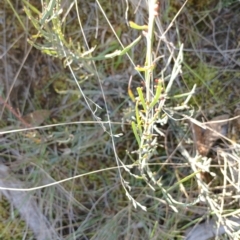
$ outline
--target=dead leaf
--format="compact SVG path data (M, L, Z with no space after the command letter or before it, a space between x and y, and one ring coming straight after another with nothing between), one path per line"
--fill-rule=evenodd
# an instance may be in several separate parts
M36 127L40 125L48 118L49 118L50 114L50 111L48 110L37 110L33 112L22 117L23 120L33 127Z
M227 136L229 119L229 115L226 114L215 117L211 121L206 123L201 123L202 127L192 122L193 137L195 146L197 150L202 156L206 156L215 142L223 136Z

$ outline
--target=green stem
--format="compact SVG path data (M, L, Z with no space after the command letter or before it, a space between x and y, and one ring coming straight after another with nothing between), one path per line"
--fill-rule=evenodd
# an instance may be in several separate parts
M152 77L152 69L151 67L153 63L152 58L152 49L153 41L154 23L154 18L155 20L154 11L154 5L156 2L156 0L150 0L149 3L149 14L148 27L148 31L146 35L147 41L147 45L146 60L145 65L147 66L147 70L145 72L146 90L146 98L147 102L150 102L151 98L150 93L150 89Z

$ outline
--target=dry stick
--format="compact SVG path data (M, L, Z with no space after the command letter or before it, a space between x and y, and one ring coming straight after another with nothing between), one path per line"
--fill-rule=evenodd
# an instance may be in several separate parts
M12 106L10 106L0 95L0 103L4 104L5 107L6 105L6 107L14 116L20 120L20 121L24 126L30 128L28 127L33 127L28 123L16 112Z

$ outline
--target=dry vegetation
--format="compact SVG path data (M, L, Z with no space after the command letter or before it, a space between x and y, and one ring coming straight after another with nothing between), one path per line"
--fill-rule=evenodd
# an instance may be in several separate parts
M0 204L0 239L64 239L69 240L106 239L185 239L189 240L220 239L240 239L239 192L240 181L239 170L240 102L239 98L240 82L240 1L187 1L160 1L155 15L147 8L152 1L131 0L115 2L106 0L96 1L69 0L31 1L3 0L0 5L0 189L2 197ZM150 33L152 13L154 26L152 43L147 42L147 31L130 28L129 20L141 26L147 25ZM142 39L123 54L116 55L116 51L130 45L141 35ZM110 57L113 52L116 56Z

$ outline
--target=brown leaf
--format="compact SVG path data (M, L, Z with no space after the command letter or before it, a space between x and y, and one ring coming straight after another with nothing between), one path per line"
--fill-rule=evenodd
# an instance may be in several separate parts
M215 117L211 121L206 123L202 123L203 128L193 123L192 124L194 143L197 150L201 155L206 156L215 142L222 137L221 136L221 135L226 136L228 131L228 129L229 115L226 114Z
M37 110L33 112L22 117L22 119L33 127L36 127L42 124L50 115L50 111L48 110Z

